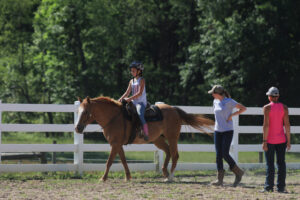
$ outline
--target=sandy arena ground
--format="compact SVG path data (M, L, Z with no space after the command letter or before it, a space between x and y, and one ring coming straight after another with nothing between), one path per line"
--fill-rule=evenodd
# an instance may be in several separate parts
M126 200L147 199L180 199L184 200L197 199L237 199L241 200L252 199L256 200L261 199L279 200L284 199L300 199L300 173L295 173L291 172L287 174L287 186L288 194L283 194L275 192L271 193L259 193L263 186L264 180L264 174L246 174L243 178L241 185L235 188L229 184L234 181L234 177L231 173L226 174L225 180L225 186L221 187L210 186L209 183L215 179L215 176L205 175L180 175L176 176L175 181L171 183L166 183L163 178L141 178L133 177L130 182L126 182L122 179L118 178L111 178L106 182L99 182L98 179L56 179L34 180L0 180L0 199L33 199L50 200L59 199L63 200L104 199L122 199Z

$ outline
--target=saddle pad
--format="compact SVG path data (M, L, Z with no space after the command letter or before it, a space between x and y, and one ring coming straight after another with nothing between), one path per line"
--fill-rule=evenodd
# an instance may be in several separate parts
M132 143L137 136L138 133L137 132L141 131L142 127L141 128L141 123L137 115L136 111L136 109L134 113L130 112L126 107L126 104L124 103L122 108L124 117L132 123L132 127L129 139L125 145L129 144L133 144ZM158 106L152 105L148 107L147 108L145 112L145 120L148 122L160 121L163 120L163 116L161 111ZM134 119L136 120L133 120Z
M150 105L152 106L147 107L145 112L145 116L144 116L146 121L148 122L161 121L163 120L163 116L161 111L158 106L154 105ZM122 108L124 117L128 120L131 121L132 121L133 116L131 115L137 115L136 110L135 113L130 112L126 107L126 103Z
M148 122L159 121L163 120L163 116L161 111L158 106L154 105L151 105L150 108L146 109L145 114L145 120Z

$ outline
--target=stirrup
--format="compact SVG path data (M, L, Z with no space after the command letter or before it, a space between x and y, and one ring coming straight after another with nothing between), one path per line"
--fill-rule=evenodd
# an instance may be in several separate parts
M138 136L139 138L143 138L145 135L144 131L141 129L138 131Z
M144 135L144 140L147 141L149 140L149 137L146 135Z

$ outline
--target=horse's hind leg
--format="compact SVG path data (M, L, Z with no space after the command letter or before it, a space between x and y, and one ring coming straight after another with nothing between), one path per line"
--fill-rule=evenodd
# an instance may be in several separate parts
M124 151L122 146L119 152L119 155L122 162L123 166L125 170L126 177L125 180L128 181L131 179L130 171L129 170L125 156Z
M168 169L167 169L170 158L170 155L169 146L166 142L164 138L165 137L160 136L159 138L154 141L155 146L157 146L157 147L165 152L166 156L162 169L164 177L168 177L169 175Z
M111 145L111 151L108 159L106 163L106 167L105 172L101 179L102 181L106 181L107 179L108 173L110 168L117 153L119 153L120 149L121 146L119 145Z
M174 176L174 172L177 164L177 162L179 158L178 150L177 141L173 139L170 141L169 139L169 143L170 151L172 159L171 174L169 176L167 181L172 181Z

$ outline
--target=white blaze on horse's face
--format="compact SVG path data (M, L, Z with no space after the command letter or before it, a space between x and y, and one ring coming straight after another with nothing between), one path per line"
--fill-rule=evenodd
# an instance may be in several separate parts
M82 133L86 125L87 124L82 123L84 122L86 123L88 119L89 116L87 115L89 115L87 111L85 111L85 110L82 105L81 105L78 110L78 114L77 121L75 127L76 132L78 133Z
M81 105L78 109L78 113L77 117L78 115L76 124L77 126L79 122L81 117L84 110L82 106Z

